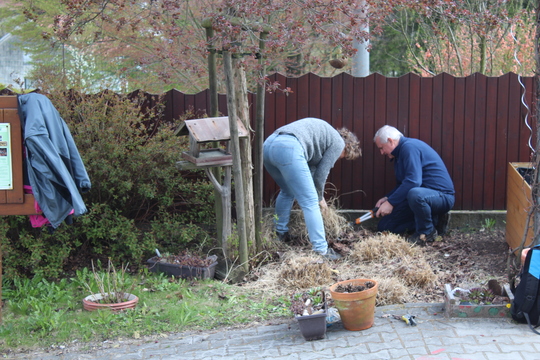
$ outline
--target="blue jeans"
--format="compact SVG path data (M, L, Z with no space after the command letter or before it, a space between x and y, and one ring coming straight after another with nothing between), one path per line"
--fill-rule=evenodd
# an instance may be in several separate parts
M438 223L439 216L448 212L454 205L455 199L454 195L445 194L435 190L419 187L410 189L407 197L407 201L394 205L393 211L388 215L381 218L378 224L378 231L389 231L397 234L401 234L411 230L421 234L430 234Z
M293 135L281 134L271 134L263 144L263 154L264 166L280 188L280 191L275 204L275 212L277 216L275 223L277 232L282 234L287 232L293 203L296 199L303 212L304 217L310 241L314 251L325 254L328 248L326 240L323 220L319 205L319 199L307 161L304 154L304 150L301 144Z

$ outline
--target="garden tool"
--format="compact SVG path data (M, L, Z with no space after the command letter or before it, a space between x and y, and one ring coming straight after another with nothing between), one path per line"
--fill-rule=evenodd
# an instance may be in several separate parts
M403 315L401 318L406 324L412 326L416 326L417 324L415 320L415 316L407 314L408 315Z
M358 218L353 222L352 221L351 225L357 224L357 225L370 219L374 218L377 211L378 211L378 207L375 207L375 208L369 211L369 212Z

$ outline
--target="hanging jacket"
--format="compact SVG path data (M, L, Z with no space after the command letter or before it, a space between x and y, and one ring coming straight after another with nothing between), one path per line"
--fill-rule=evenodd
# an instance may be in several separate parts
M35 93L18 95L19 111L22 125L23 137L26 153L26 168L29 184L44 215L49 221L53 228L57 228L68 216L72 210L75 217L84 214L87 210L81 195L91 188L91 183L83 163L67 125L51 102L46 96Z

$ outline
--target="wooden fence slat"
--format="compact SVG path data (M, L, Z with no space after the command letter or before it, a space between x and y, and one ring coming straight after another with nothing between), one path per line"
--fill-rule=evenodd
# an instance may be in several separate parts
M332 78L321 78L321 86L320 109L320 118L331 122L332 116Z
M493 209L502 209L506 207L505 199L507 186L506 171L508 162L506 145L508 136L508 116L509 90L510 76L508 74L498 78L497 91L495 99L494 98L495 104L490 105L496 107L497 112L495 116L496 126L495 145L494 149L495 157L495 175L494 198L494 204ZM503 146L500 144L506 144Z
M309 117L310 101L309 81L309 77L307 74L302 76L298 80L297 87L296 92L297 90L297 115L298 119Z
M348 74L344 74L342 86L342 124L338 127L344 127L354 133L353 125L354 117L353 107L354 99L354 78ZM352 203L352 192L354 188L355 179L354 176L355 169L358 165L358 160L353 161L343 160L341 161L341 171L337 179L333 182L336 186L337 191L339 191L343 194L348 194L339 198L341 204L342 201L347 201Z
M396 127L399 129L408 128L408 122L410 114L412 103L408 97L412 95L411 88L411 75L405 75L398 78L397 110L396 119L397 117L397 123Z
M454 124L453 120L455 115L455 108L454 108L456 92L455 91L455 82L453 77L446 73L442 75L443 86L442 87L443 91L442 96L442 105L441 124L440 133L441 149L440 154L452 178L452 176L454 145Z
M483 180L484 186L483 210L494 210L496 175L496 149L495 151L497 137L496 136L497 127L496 120L496 106L493 105L496 100L498 83L498 78L490 77L486 79L486 96L485 119L485 149L484 153L485 157L483 170L484 174Z
M463 200L462 206L467 209L473 209L473 191L474 159L474 141L475 143L474 123L475 119L474 114L475 105L476 77L472 75L466 78L466 84L465 88L466 92L464 108L465 109L464 118L465 122L464 137L464 142L463 146L464 150L464 159L462 198Z
M308 74L309 82L308 90L307 88L305 92L309 93L309 105L310 103L309 112L309 117L322 118L321 113L321 92L322 94L321 85L321 78L313 73Z
M380 184L380 179L375 179L377 175L376 169L385 168L386 164L381 155L377 151L370 152L370 149L376 149L371 140L369 142L366 140L366 145L364 153L363 179L363 190L367 196L364 209L371 209L375 204L377 197L383 197L385 188L376 185ZM363 110L364 116L364 139L368 139L372 139L374 134L381 125L377 124L376 109L377 106L375 102L376 94L376 84L374 75L370 75L364 79L364 90L363 97L365 106Z
M289 93L286 97L286 108L284 114L285 119L287 124L295 121L299 119L297 109L297 101L298 93L302 91L298 87L298 78L287 78L287 87L291 88L293 93Z
M464 151L465 137L465 98L467 94L465 90L466 82L465 78L456 78L454 82L455 85L454 90L454 106L453 129L454 137L448 140L453 142L452 163L452 168L448 169L451 173L456 193L455 198L455 208L462 208L463 200L463 188L464 160L467 156Z
M409 94L408 98L409 104L409 113L404 115L408 117L404 123L408 124L406 129L409 136L418 137L420 124L418 120L420 118L421 100L421 79L418 75L414 74L409 74Z
M425 141L442 157L442 140L441 136L442 126L442 116L444 95L444 74L440 74L433 78L433 82L432 93L433 98L431 120L431 132L429 141Z
M472 197L473 204L481 204L483 201L483 187L485 186L484 177L485 147L486 125L485 111L486 109L486 96L485 92L486 88L486 76L480 74L476 74L476 84L474 100L475 101L474 118L474 149L472 155L474 159L473 174L473 181L472 185L473 189ZM480 210L482 209L473 207L473 210Z
M352 207L358 206L364 203L364 199L368 199L365 193L361 192L364 186L364 180L363 173L367 171L368 167L364 164L369 163L366 158L366 154L367 148L373 149L373 145L371 141L367 142L366 138L363 133L366 131L373 133L373 129L368 129L368 125L366 121L364 121L364 77L352 77L353 87L353 93L351 94L352 120L351 129L357 136L360 141L360 145L362 149L362 156L352 164L353 169L352 178L350 189L352 196L350 197L350 203ZM342 199L341 204L343 206L344 201L349 199ZM367 155L372 154L372 151L368 151ZM368 204L374 203L373 201L369 201Z

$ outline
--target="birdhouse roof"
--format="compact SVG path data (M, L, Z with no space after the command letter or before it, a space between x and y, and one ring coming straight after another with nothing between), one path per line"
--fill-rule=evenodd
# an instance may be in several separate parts
M212 117L210 118L187 120L177 129L176 134L179 135L191 135L198 143L217 141L230 140L230 136L229 117ZM237 122L238 130L238 137L248 137L248 132L242 122L238 118Z

